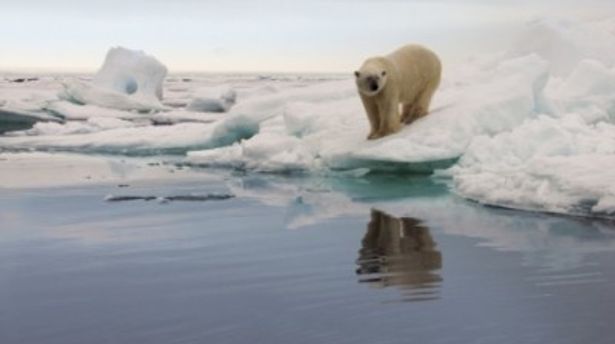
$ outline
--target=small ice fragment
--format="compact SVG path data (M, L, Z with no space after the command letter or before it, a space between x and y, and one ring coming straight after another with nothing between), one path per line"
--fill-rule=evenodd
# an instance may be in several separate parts
M214 112L218 113L223 112L228 112L233 105L235 104L236 100L236 92L233 90L229 90L222 94L219 99L213 98L209 98L205 97L201 98L196 98L187 106L187 110L201 112Z

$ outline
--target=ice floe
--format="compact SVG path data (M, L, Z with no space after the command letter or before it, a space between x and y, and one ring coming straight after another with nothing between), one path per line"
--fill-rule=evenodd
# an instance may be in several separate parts
M433 113L394 135L375 141L367 141L365 137L368 130L364 112L356 93L352 80L324 83L286 92L282 91L270 99L265 97L249 102L239 104L233 112L249 113L260 122L258 133L253 137L230 146L204 151L193 151L188 154L189 161L197 164L233 166L270 172L289 170L311 170L369 168L375 170L405 170L417 172L427 172L450 165L461 155L475 136L485 134L490 135L516 127L528 118L532 118L544 105L543 92L547 77L547 63L535 55L523 57L504 61L462 83L447 82L436 96Z

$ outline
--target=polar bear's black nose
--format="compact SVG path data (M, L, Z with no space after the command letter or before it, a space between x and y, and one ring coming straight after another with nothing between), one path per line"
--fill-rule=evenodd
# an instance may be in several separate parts
M371 91L375 91L378 89L378 85L377 82L373 81L369 83L369 88Z

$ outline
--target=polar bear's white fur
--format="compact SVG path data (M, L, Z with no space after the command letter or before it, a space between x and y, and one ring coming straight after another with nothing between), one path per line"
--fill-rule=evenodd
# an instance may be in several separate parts
M415 120L428 114L430 102L434 93L439 85L441 76L441 62L435 53L419 45L406 45L384 57L373 57L366 60L359 70L355 72L356 82L359 93L372 128L367 139L376 139L396 132L401 128L403 123L408 124ZM402 104L402 112L400 117L399 108Z

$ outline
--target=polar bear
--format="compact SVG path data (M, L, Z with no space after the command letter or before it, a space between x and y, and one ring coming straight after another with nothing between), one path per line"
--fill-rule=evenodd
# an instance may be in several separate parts
M376 139L396 132L401 129L402 124L408 124L420 117L427 115L432 97L440 83L441 73L441 63L436 54L424 47L412 44L404 46L384 57L373 57L366 60L359 70L355 71L356 83L360 97L367 113L371 128L368 139ZM399 110L400 102L402 106L402 112L400 117Z

